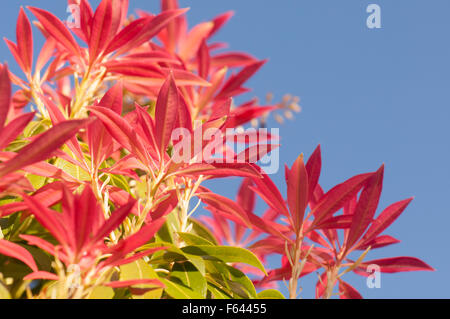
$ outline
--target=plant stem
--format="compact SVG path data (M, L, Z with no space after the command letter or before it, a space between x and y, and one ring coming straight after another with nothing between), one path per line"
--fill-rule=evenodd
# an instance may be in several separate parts
M303 239L302 230L300 230L295 242L294 249L294 254L293 259L290 253L288 257L290 260L292 269L291 276L289 283L289 299L297 299L298 285L298 281L300 277L301 273L303 269L304 263L300 261L301 257L301 250ZM303 257L306 258L307 256Z
M325 299L329 299L331 298L333 294L333 290L335 286L336 282L338 278L338 274L340 267L338 265L331 268L331 269L327 271L327 285L324 296L322 297Z

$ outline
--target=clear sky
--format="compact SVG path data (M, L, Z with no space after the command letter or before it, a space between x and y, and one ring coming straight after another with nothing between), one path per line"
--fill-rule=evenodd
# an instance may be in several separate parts
M351 275L346 277L366 298L449 298L450 279L446 272L450 269L449 228L450 224L449 183L450 89L450 0L366 0L348 1L324 0L244 1L238 0L180 1L182 7L191 7L188 16L192 24L206 20L224 11L235 10L235 16L215 39L228 42L231 49L246 51L257 57L271 59L248 85L255 90L246 97L263 97L270 91L279 99L286 93L301 96L303 112L280 127L282 146L280 152L281 162L291 164L302 151L308 157L318 144L322 144L323 164L321 183L325 190L356 174L376 170L382 163L386 164L384 186L380 205L380 210L395 201L415 196L413 202L387 233L403 241L399 244L370 253L371 259L395 256L414 256L422 259L435 268L437 272L423 272L383 275L380 289L366 288L365 278ZM21 5L35 5L51 11L62 18L67 16L65 0L10 0L2 2L0 13L1 35L15 40L15 22ZM373 2L381 7L382 29L368 29L366 8ZM226 196L235 197L236 180L212 184L213 189ZM159 0L130 0L131 7L157 11ZM13 70L18 70L5 44L0 46L0 60L9 62ZM302 282L304 289L303 297L312 297L316 277ZM279 174L272 176L278 186L285 193L284 173L282 168ZM272 120L271 126L280 126Z

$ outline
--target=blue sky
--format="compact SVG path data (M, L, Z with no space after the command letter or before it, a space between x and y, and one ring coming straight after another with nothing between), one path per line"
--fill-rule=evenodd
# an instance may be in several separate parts
M387 233L403 241L399 244L370 253L371 259L392 256L414 256L423 259L438 271L382 275L381 289L367 289L364 278L352 275L345 277L367 298L449 298L448 286L450 281L446 271L450 269L449 242L448 236L450 223L449 198L449 166L450 106L448 93L450 86L450 19L450 0L400 0L344 1L326 0L244 1L240 0L180 1L182 7L192 7L188 14L191 25L208 19L224 11L235 10L235 16L215 39L229 43L231 49L246 51L259 58L269 58L269 62L248 85L254 90L247 97L257 96L263 98L270 91L279 99L286 93L300 96L303 112L290 121L281 126L272 120L271 125L279 127L282 138L280 151L281 163L291 164L301 152L308 157L318 144L322 144L323 164L321 184L327 189L356 174L376 170L382 163L386 164L384 186L380 205L381 209L396 201L414 196L414 201ZM3 3L0 13L0 29L3 36L15 40L15 21L21 5L35 5L51 11L62 18L67 16L65 1L34 0L10 0ZM366 25L366 8L371 2L381 6L382 29L368 29ZM235 197L236 181L222 181L211 186L228 197ZM159 1L131 0L131 7L157 11ZM5 44L0 46L0 60L9 62L13 70L18 70ZM303 298L311 297L316 278L310 277L301 284L304 288ZM284 175L281 171L272 177L281 190L285 191Z

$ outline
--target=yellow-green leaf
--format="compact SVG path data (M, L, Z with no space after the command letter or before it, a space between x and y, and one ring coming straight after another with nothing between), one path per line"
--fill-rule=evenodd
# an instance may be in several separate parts
M251 280L241 271L233 267L229 266L227 266L230 276L231 282L238 284L246 291L248 295L247 297L253 298L257 298L256 290Z
M120 280L123 281L139 279L160 279L156 273L151 266L147 264L144 260L140 259L140 260L134 262L126 265L120 266ZM133 295L133 299L160 299L163 289L161 288L152 290L142 295ZM146 288L145 284L141 285L137 285L136 288Z
M221 261L227 263L245 263L255 267L267 274L263 265L257 257L251 252L243 248L238 247L222 246L218 246L198 245L196 246L187 246L181 249L184 252L193 255L201 256L205 260Z
M204 297L206 296L207 286L205 277L201 274L193 264L189 262L183 262L179 263L175 263L170 274L171 281L179 280L181 284L192 289L193 290L198 292Z
M95 287L90 294L89 293L88 299L112 299L114 296L114 291L111 287L99 286L100 287Z
M0 283L0 299L11 299L11 296L6 286L1 282Z
M192 224L192 231L198 236L207 240L215 245L219 245L216 239L209 229L204 226L203 224L198 221L194 219L189 219L189 223Z
M169 296L175 299L204 299L204 297L199 293L185 286L166 279L161 279L161 280L165 285L166 286L165 291Z
M90 181L91 178L88 172L87 172L78 166L75 165L66 161L61 158L58 158L55 163L55 166L61 169L66 173L70 175L80 181Z
M208 283L208 289L213 296L213 299L230 299L233 298L220 288L217 287L213 284L209 282Z
M180 237L186 244L191 245L214 245L211 242L201 237L190 233L178 232L178 234Z
M272 289L267 289L269 290L265 290L259 293L258 294L258 299L285 299L285 298L278 290Z
M32 174L27 174L26 176L32 185L36 190L42 188L40 187L44 186L46 181L46 177L34 175Z

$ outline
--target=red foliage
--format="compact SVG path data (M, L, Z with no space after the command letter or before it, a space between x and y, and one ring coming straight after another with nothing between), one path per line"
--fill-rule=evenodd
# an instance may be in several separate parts
M245 84L267 62L241 52L215 52L224 46L211 40L231 16L229 12L188 29L185 9L180 9L176 0L162 0L162 12L156 15L140 11L137 18L128 17L128 0L103 0L94 12L87 0L68 0L80 9L80 26L69 27L49 11L33 7L28 8L37 19L35 24L45 37L45 43L34 61L31 24L23 8L18 14L16 43L5 41L25 76L25 80L10 72L6 65L0 65L0 198L13 197L14 201L0 204L0 215L2 219L22 211L22 220L32 215L46 233L45 237L27 230L14 237L0 240L0 253L22 261L33 270L23 280L67 280L65 272L76 264L84 287L106 286L114 288L149 285L153 288L165 288L159 279L113 280L103 275L115 267L133 262L167 248L163 245L147 248L172 211L178 212L179 232L190 232L188 208L192 197L197 196L211 213L204 221L221 244L246 247L263 261L271 254L281 255L282 267L270 270L267 277L253 268L240 266L242 271L261 276L253 281L257 286L266 287L279 280L290 280L290 297L296 297L298 278L323 269L316 287L316 297L331 297L334 286L338 285L340 298L362 298L358 291L342 280L341 275L349 270L365 276L367 265L376 264L385 273L433 269L412 256L363 261L367 251L398 243L396 239L383 233L407 207L411 199L403 200L388 207L375 217L382 189L384 166L374 172L357 175L325 192L318 182L322 169L320 145L306 163L302 154L285 172L287 193L286 200L270 178L256 162L279 146L271 143L275 138L257 133L258 142L237 155L204 136L211 128L222 134L219 142L223 142L230 128L237 128L280 108L282 104L262 106L255 100L235 106L232 99L248 91ZM200 185L206 179L232 177L244 177L235 202ZM30 252L17 243L33 245L53 256L56 265L53 272L39 270ZM195 138L187 142L183 161L176 161L174 155L183 138L172 135L176 128ZM267 204L268 208L261 216L255 213L256 194ZM356 262L349 255L359 250L364 252ZM44 183L36 183L30 177L41 177ZM20 88L12 94L12 85ZM29 104L35 111L27 112ZM178 241L180 249L186 243Z

